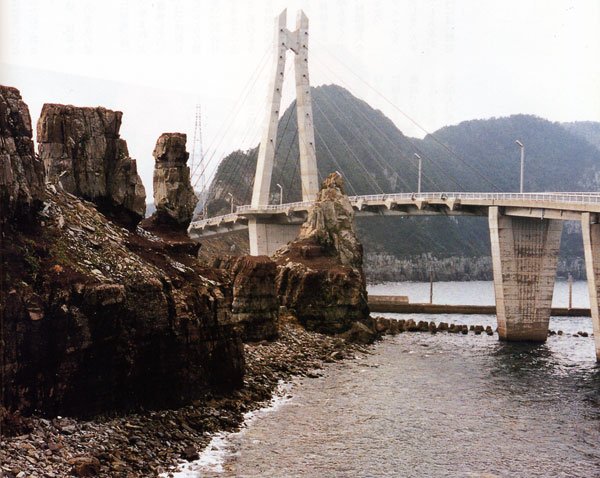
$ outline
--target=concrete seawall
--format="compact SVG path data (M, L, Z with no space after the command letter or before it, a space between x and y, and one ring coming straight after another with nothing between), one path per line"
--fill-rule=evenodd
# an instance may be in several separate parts
M413 313L437 313L474 315L472 314L491 315L496 315L496 305L465 305L443 304L415 303L409 303L407 300L399 299L393 296L385 296L369 295L369 307L372 312ZM551 308L551 316L590 316L590 308Z

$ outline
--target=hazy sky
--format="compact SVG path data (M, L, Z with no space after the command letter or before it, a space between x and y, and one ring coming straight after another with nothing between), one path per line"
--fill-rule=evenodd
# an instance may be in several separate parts
M406 135L424 136L401 112L408 114L429 132L464 120L522 113L535 114L554 121L600 120L600 0L370 0L289 0L162 0L95 1L89 0L0 0L0 82L19 88L36 121L44 101L86 106L100 105L124 111L122 137L128 141L131 156L135 158L150 197L153 166L152 150L160 133L173 130L188 133L188 149L192 150L195 104L202 104L204 150L212 168L226 152L258 143L265 108L275 16L287 6L289 28L293 29L297 8L302 8L310 18L309 62L312 85L337 82L388 115ZM291 101L293 70L289 70L285 90L286 103Z

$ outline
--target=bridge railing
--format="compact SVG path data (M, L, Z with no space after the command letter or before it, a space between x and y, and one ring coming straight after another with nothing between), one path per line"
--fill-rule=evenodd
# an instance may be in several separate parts
M554 201L586 203L600 203L600 193L594 192L547 192L525 193L491 193L469 192L431 192L427 193L400 193L369 195L353 196L349 197L350 201L354 203L362 201L376 201L399 200L403 201L410 200L431 200L462 199L485 200L518 200L541 201Z
M277 211L291 209L302 209L310 207L314 203L311 201L300 201L291 203L277 204L263 205L256 207L252 205L244 205L236 207L236 212L241 213L251 211Z
M443 200L460 199L501 201L506 200L516 200L548 202L587 203L600 204L600 192L550 192L514 193L464 192L429 192L425 193L398 193L354 196L349 197L352 204L368 201L383 202L390 201ZM314 203L310 201L300 201L291 203L265 205L257 207L250 205L238 206L234 213L209 218L193 222L189 228L202 228L213 225L217 225L223 222L234 222L242 215L252 212L286 212L290 210L306 210Z

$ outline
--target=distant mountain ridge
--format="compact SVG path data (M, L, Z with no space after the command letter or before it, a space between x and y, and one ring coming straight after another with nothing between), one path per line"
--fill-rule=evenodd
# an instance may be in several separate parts
M561 124L530 115L515 115L507 117L473 120L442 128L422 139L406 137L385 115L339 86L327 85L312 89L317 161L321 176L337 169L345 176L348 194L368 194L416 191L417 165L415 152L423 158L422 191L519 191L520 152L514 140L519 139L525 144L525 191L600 191L600 148L594 142L596 131L600 131L600 123L584 122ZM367 253L385 253L400 258L416 257L420 261L429 254L439 257L480 257L489 255L489 239L486 218L463 217L375 218L360 218L357 225ZM228 193L232 193L236 204L246 204L250 201L258 147L247 151L235 151L222 161L209 191L209 215L229 211ZM283 186L284 202L298 201L301 196L298 169L298 153L295 103L292 103L280 119L275 163L271 187L271 203L279 202L277 183ZM563 251L566 256L576 256L581 253L581 239L575 226L567 227L563 239Z

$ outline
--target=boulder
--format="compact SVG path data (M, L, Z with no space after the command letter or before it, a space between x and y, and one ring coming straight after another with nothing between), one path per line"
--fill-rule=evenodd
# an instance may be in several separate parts
M344 193L339 174L333 173L324 181L315 204L311 209L297 239L275 253L273 257L279 266L276 284L282 307L295 311L298 319L308 329L326 333L341 333L347 330L357 321L366 322L369 316L365 278L362 269L362 247L355 235L353 223L354 214L348 198Z
M198 200L191 185L190 170L187 164L189 154L186 150L186 135L181 133L163 133L158 139L153 154L155 161L155 166L153 179L155 212L154 216L157 222L171 224L185 229L191 221Z
M351 327L351 328L341 335L345 340L352 343L363 344L370 344L374 342L377 338L378 334L364 324L360 322L354 322Z
M28 107L22 100L19 90L14 88L0 85L0 222L5 222L10 219L27 216L38 208L43 197L45 185L44 169L43 164L35 155L32 134L31 120Z
M52 104L44 104L37 128L37 138L40 156L45 165L50 181L59 183L65 191L96 203L100 211L129 227L133 227L145 216L145 190L137 170L136 160L130 158L126 142L119 135L122 117L122 113L101 107L78 107L70 105Z

